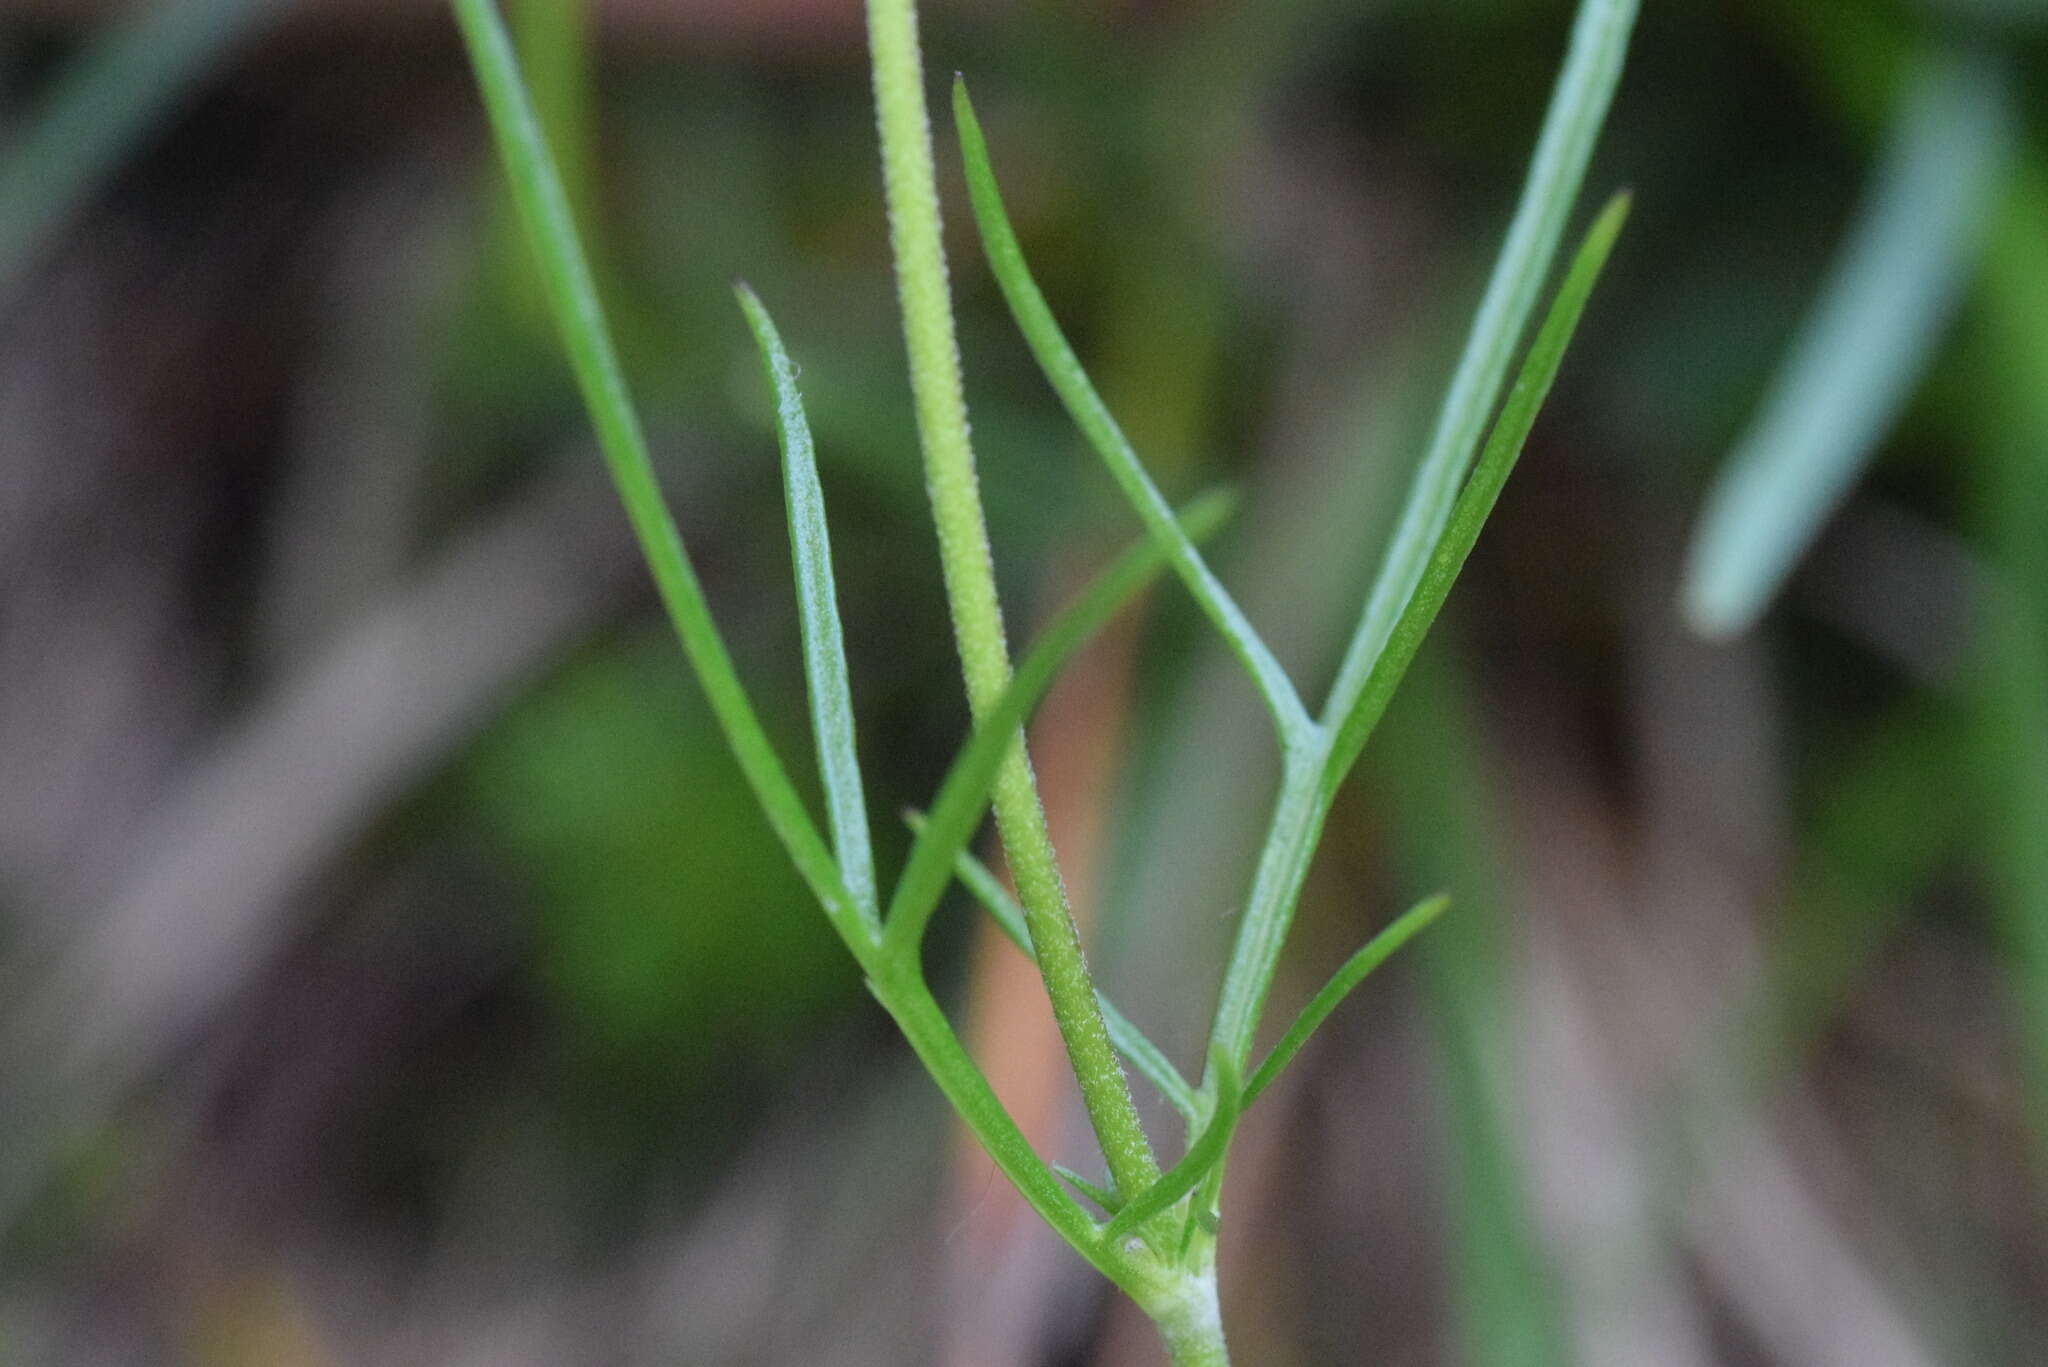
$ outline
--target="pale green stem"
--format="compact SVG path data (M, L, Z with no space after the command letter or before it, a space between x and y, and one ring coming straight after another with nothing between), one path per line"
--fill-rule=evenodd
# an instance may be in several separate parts
M1228 1367L1229 1357L1222 1327L1213 1265L1209 1265L1178 1283L1172 1296L1146 1307L1159 1329L1175 1367Z
M1210 1041L1243 1068L1248 1068L1253 1040L1295 904L1307 876L1328 807L1319 780L1331 746L1327 733L1319 733L1317 744L1288 757L1244 915L1227 969Z
M1010 666L970 439L948 283L914 0L869 0L867 11L886 196L916 415L943 569L971 709L978 718L995 704L1009 681ZM994 783L992 803L1049 998L1107 1166L1122 1192L1137 1192L1157 1178L1158 1169L1099 1010L1021 736Z

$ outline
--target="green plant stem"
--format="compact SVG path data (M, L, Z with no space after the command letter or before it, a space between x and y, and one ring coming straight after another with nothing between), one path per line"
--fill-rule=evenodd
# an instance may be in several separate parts
M1229 1357L1223 1336L1213 1265L1185 1279L1171 1296L1146 1307L1159 1329L1175 1367L1228 1367Z
M914 0L869 0L867 11L885 189L917 422L949 601L971 709L978 719L994 706L1009 681L1010 665L971 445L949 290ZM1109 1171L1122 1191L1140 1191L1158 1177L1158 1168L1100 1013L1020 732L994 786L992 802L1051 1005Z
M1257 1023L1291 919L1291 912L1306 877L1328 809L1318 783L1330 754L1330 732L1319 727L1312 742L1286 757L1281 784L1228 967L1211 1036L1212 1044L1228 1053L1241 1067L1248 1061Z

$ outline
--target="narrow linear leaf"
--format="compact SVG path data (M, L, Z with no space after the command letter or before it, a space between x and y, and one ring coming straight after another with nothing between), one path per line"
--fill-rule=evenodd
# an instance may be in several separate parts
M1053 1172L1105 1212L1112 1215L1121 1209L1123 1203L1115 1193L1093 1182L1061 1163L1054 1162L1049 1165Z
M1149 540L1125 552L1052 621L1019 664L1010 684L977 726L951 766L928 815L924 831L915 840L889 906L884 933L884 952L891 959L915 959L930 917L951 878L955 859L978 829L995 775L1018 731L1068 657L1158 574L1166 556ZM1225 494L1209 494L1192 502L1182 516L1182 525L1195 535L1207 535L1227 517L1233 501Z
M147 133L205 74L267 19L286 8L273 0L158 0L97 35L54 79L42 102L0 155L0 290L14 282Z
M1367 976L1416 935L1435 921L1449 906L1449 897L1440 895L1420 903L1383 929L1348 959L1300 1013L1245 1085L1242 1105L1248 1109L1268 1085L1285 1069L1314 1032Z
M1192 1121L1198 1116L1198 1104L1194 1090L1163 1052L1099 990L1098 1001L1112 1045L1182 1116ZM1024 954L1035 962L1036 954L1029 940L1024 911L998 878L969 850L963 848L956 857L953 872L988 912L1004 935ZM914 832L922 832L927 824L922 814L913 812L905 815Z
M1587 234L1530 349L1476 467L1433 546L1423 572L1337 736L1322 780L1326 801L1358 757L1454 583L1521 452L1589 298L1628 214L1629 197L1623 193L1610 200Z
M1079 362L1031 274L1001 198L984 137L962 79L955 78L954 104L971 203L988 261L1022 334L1059 398L1189 590L1249 674L1271 712L1285 742L1306 733L1312 723L1289 677L1185 533Z
M2014 151L2018 114L2010 73L1990 58L1950 54L1932 65L1899 108L1880 171L1847 241L1751 428L1737 443L1709 494L1689 554L1681 607L1692 629L1708 637L1733 636L1755 623L1873 455L1929 363L1981 243L1993 194Z
M1214 1115L1182 1159L1144 1191L1128 1201L1103 1228L1103 1240L1112 1243L1132 1233L1193 1190L1222 1160L1243 1107L1237 1070L1225 1050L1216 1047L1211 1053L1211 1074L1217 1086Z
M1510 368L1510 364L1549 275L1620 75L1638 7L1637 0L1583 0L1518 204L1425 453L1359 623L1347 648L1322 718L1332 726L1351 714L1429 566Z
M776 423L781 450L789 529L796 578L808 697L827 814L841 879L873 936L880 936L880 920L867 811L855 743L855 726L842 629L837 607L828 528L812 437L796 382L796 370L765 307L751 289L741 283L735 290L757 340L776 399Z
M510 39L491 0L453 0L496 142L574 373L615 485L664 605L724 735L774 830L839 934L864 962L873 949L857 908L841 881L835 862L777 756L737 676L674 522L666 509L560 178L521 76Z

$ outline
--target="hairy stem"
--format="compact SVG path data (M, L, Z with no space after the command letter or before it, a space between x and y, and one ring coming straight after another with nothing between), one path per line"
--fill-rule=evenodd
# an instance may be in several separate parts
M1010 666L971 444L949 291L914 0L869 0L867 11L886 196L917 421L949 602L971 709L978 718L994 705L1009 681ZM1158 1177L1158 1169L1100 1013L1021 735L994 783L992 803L1052 1007L1110 1173L1124 1193L1140 1190Z

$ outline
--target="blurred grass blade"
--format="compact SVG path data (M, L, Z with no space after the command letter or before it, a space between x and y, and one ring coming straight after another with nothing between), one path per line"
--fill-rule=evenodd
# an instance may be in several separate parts
M1219 1047L1211 1050L1211 1075L1217 1087L1215 1110L1209 1122L1180 1161L1143 1192L1130 1199L1104 1227L1103 1238L1110 1243L1132 1233L1194 1189L1220 1163L1225 1154L1243 1106L1236 1070L1226 1050Z
M1099 990L1098 1000L1113 1047L1187 1119L1194 1120L1198 1112L1194 1090L1162 1051ZM1024 911L991 870L964 847L954 859L954 872L972 895L983 905L1006 938L1035 963L1036 954L1029 940ZM927 826L922 814L910 813L906 816L914 832L922 832Z
M837 609L830 543L812 436L795 379L795 368L767 311L753 291L742 283L735 290L757 341L776 399L776 421L782 458L790 538L793 553L810 709L828 820L843 885L854 900L872 934L880 935L880 919L866 806L855 744L855 727L842 629Z
M623 504L666 608L729 746L780 840L838 931L864 963L874 941L838 874L833 858L764 732L737 675L659 488L564 191L521 77L509 38L491 0L453 0L517 205L534 245L539 270L571 364Z
M2041 225L2048 220L2048 159L2036 156L2017 174L1991 240L1982 300L1984 373L1992 378L1992 406L1979 457L1981 536L1996 578L1987 616L1977 721L1991 799L1985 835L1992 861L1989 886L2010 964L2010 988L2025 1050L2028 1111L2038 1164L2048 1167L2048 843L2041 838L2048 825L2048 538L2048 480L2042 479L2042 453L2048 451L2048 256L2042 252Z
M1967 765L1968 732L1950 704L1916 694L1873 722L1865 736L1831 747L1826 768L1816 767L1815 791L1828 797L1803 834L1764 948L1761 973L1727 1011L1714 1051L1718 1062L1700 1071L1728 1087L1722 1104L1756 1108L1811 1061L1815 1047L1909 919L1918 897L1988 823L1982 774ZM1925 800L1931 784L1944 795L1938 804Z
M1737 443L1707 499L1690 551L1681 607L1693 630L1713 638L1739 633L1756 621L1881 443L1929 362L1979 246L1992 192L2010 158L2017 118L2012 83L2003 65L1987 58L1950 53L1929 68L1900 108L1877 180L1832 271L1751 429Z
M1569 1347L1571 1269L1562 1266L1535 1212L1539 1203L1529 1169L1533 1154L1514 1060L1526 1056L1528 1005L1516 990L1513 880L1492 808L1496 792L1481 738L1480 703L1456 642L1441 639L1418 656L1399 706L1374 738L1370 783L1384 801L1394 857L1405 879L1447 888L1459 908L1413 947L1432 1043L1429 1071L1438 1103L1437 1172L1443 1195L1446 1296L1457 1361L1490 1367L1573 1367L1580 1360Z
M1069 656L1164 568L1165 552L1149 540L1125 552L1052 621L1019 664L1009 685L975 730L951 766L908 857L890 904L885 925L885 948L891 957L915 958L930 917L951 878L955 859L978 829L995 776L1017 732ZM1210 494L1193 501L1181 516L1180 525L1189 536L1205 536L1221 524L1233 505L1227 494Z
M0 292L5 292L74 216L90 194L112 174L185 93L262 20L285 8L284 0L159 0L93 38L61 73L0 155Z
M1112 1215L1122 1208L1122 1201L1115 1193L1087 1179L1064 1164L1054 1162L1049 1165L1054 1173L1107 1213Z
M1569 342L1627 216L1630 199L1624 194L1613 197L1590 229L1530 349L1475 469L1431 549L1423 572L1338 733L1323 781L1325 797L1333 793L1357 758L1451 588L1518 457L1558 371Z
M1052 387L1193 596L1250 675L1286 741L1304 733L1311 721L1286 673L1186 535L1073 352L1029 270L1001 199L985 140L962 79L955 78L954 105L971 202L987 259L1015 320Z
M1437 919L1450 906L1448 896L1438 895L1422 902L1383 929L1351 957L1305 1007L1245 1085L1242 1104L1247 1109L1291 1061L1313 1033L1359 983L1402 946Z
M1519 343L1549 275L1621 71L1637 9L1636 0L1583 0L1521 196L1425 453L1359 623L1347 648L1322 717L1333 726L1352 714L1430 566Z

